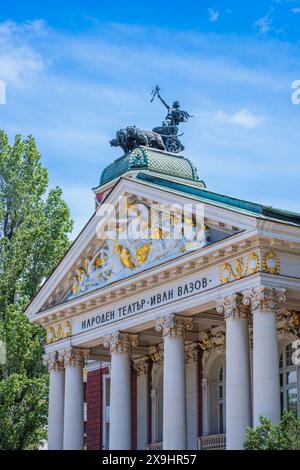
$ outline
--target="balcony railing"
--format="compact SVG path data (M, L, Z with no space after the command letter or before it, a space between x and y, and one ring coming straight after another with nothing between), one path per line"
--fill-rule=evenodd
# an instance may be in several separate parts
M198 438L198 449L201 450L226 450L226 434L216 434L212 435L208 435L204 436Z
M163 450L163 443L161 442L157 443L151 443L147 445L147 450Z

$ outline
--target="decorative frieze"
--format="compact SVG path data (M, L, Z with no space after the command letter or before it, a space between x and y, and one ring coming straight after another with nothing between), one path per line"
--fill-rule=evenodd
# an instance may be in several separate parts
M255 252L253 252L247 256L246 260L243 259L243 257L239 257L235 262L227 262L223 264L220 270L220 280L221 284L225 284L233 280L238 280L246 276L246 275L253 274L259 271L260 267L260 262L259 255Z
M57 324L49 326L47 329L47 333L46 344L50 344L61 339L63 339L71 336L72 334L72 324L71 320L64 320L66 321L58 322Z
M64 363L58 351L56 351L44 355L43 359L43 363L45 367L47 367L49 371L56 370L63 370L64 368Z
M142 357L133 359L133 366L136 371L138 376L147 374L149 366L149 356L146 356Z
M216 309L218 313L224 313L225 320L232 319L247 319L249 310L247 306L243 303L243 299L242 295L238 294L232 294L217 302Z
M133 346L137 346L138 342L138 335L128 334L130 333L125 333L117 331L105 337L103 343L104 347L109 348L111 353L117 352L118 353L131 353Z
M192 329L192 319L187 317L179 316L174 314L170 314L158 319L155 327L156 331L162 331L162 336L180 336L185 337L185 332Z
M262 261L262 268L263 272L266 272L272 274L279 274L280 272L280 262L278 257L277 254L271 251L269 251L264 254Z
M198 353L198 347L197 343L191 343L185 345L185 360L186 364L188 364L195 363L197 359Z
M285 294L286 290L282 288L271 288L262 286L242 293L243 297L243 303L247 306L251 306L252 313L258 310L264 311L277 310L282 302L286 301Z

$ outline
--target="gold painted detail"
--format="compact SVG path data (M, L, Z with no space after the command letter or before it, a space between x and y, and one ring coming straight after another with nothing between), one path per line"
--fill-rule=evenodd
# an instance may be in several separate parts
M65 320L47 328L47 337L46 341L48 345L49 344L52 343L61 339L64 339L71 336L72 332L72 324L70 320Z
M270 251L266 253L263 255L262 266L263 271L272 274L279 274L280 272L280 262L278 256L274 252Z
M236 260L235 264L227 262L223 264L220 270L220 278L221 284L225 284L233 280L238 280L250 274L254 274L259 271L260 267L260 262L258 254L253 251L247 258L246 263L241 256Z
M200 223L197 219L195 214L168 213L165 209L154 210L147 204L135 200L127 205L127 211L124 215L119 211L114 220L115 228L108 232L107 238L95 251L93 256L80 260L70 277L69 291L67 295L67 299L73 298L116 280L122 278L131 271L139 270L146 265L155 264L161 260L172 258L185 252L202 248L208 244L210 235L209 227L204 224L204 218ZM186 225L190 226L191 230L186 230Z

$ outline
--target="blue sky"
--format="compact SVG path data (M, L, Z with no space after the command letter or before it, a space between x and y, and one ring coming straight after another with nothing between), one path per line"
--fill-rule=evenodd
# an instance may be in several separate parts
M166 100L180 99L183 108L195 116L184 128L183 142L186 148L184 153L196 164L200 176L211 190L278 207L300 212L299 184L300 166L300 107L291 103L292 82L300 79L300 0L220 1L153 1L149 2L125 1L59 1L60 2L12 1L0 6L0 80L5 80L7 90L6 105L0 105L0 127L6 130L11 138L17 133L34 135L42 152L43 162L49 169L51 186L61 185L75 221L74 236L93 212L93 195L90 188L96 186L103 168L120 155L120 149L110 148L108 142L119 128L132 124L146 129L159 125L165 114L159 102L150 103L150 91L158 83Z

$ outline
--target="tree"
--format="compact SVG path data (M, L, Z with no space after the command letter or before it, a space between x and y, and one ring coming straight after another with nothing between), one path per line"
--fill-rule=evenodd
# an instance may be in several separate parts
M68 233L73 229L68 206L62 199L62 191L57 187L48 191L48 173L41 163L41 158L32 135L23 141L19 135L15 136L14 144L10 145L6 134L0 130L0 338L6 346L6 362L0 366L0 449L37 449L46 436L48 374L42 363L43 349L45 338L45 332L40 326L30 323L24 313L26 306L69 247Z
M244 446L246 450L300 450L300 418L297 418L293 412L284 411L280 422L278 425L274 425L271 420L265 417L260 417L260 426L253 429L248 428Z

